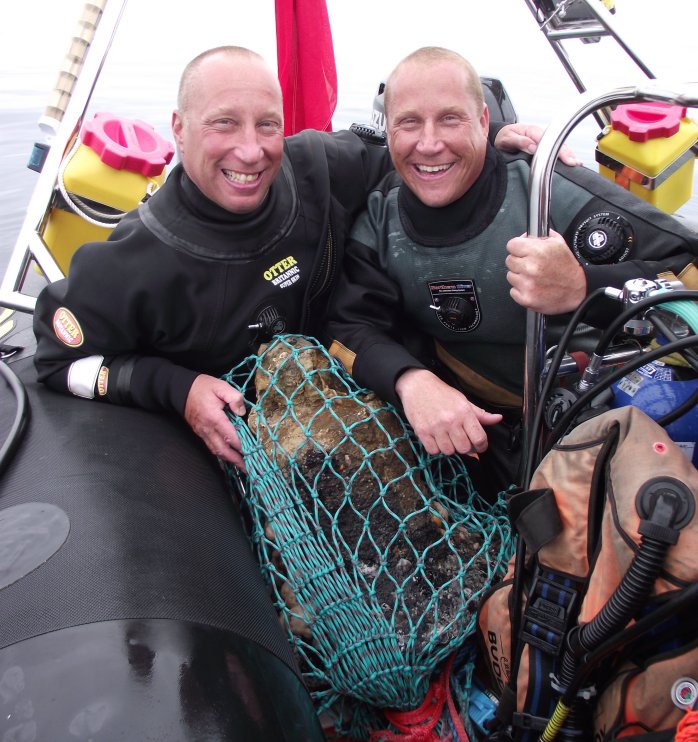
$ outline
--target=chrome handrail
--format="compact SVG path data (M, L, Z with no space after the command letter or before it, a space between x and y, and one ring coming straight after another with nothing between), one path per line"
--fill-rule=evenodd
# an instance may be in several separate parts
M662 102L689 107L698 107L698 82L682 83L679 88L667 87L654 79L638 85L616 88L604 93L588 92L577 98L567 112L563 111L546 129L539 143L531 165L529 177L528 235L534 237L545 237L549 234L551 187L554 165L563 143L570 132L585 117L606 106L630 102ZM532 474L530 462L536 462L540 460L541 441L531 441L536 407L539 402L539 384L544 365L544 337L545 323L543 315L529 310L527 314L526 328L522 447L524 452L520 482L524 487L528 485ZM526 454L532 445L536 446L536 454L531 457Z

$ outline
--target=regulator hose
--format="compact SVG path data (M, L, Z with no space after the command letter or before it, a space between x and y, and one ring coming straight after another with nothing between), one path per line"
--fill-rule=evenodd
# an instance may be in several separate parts
M626 647L640 641L646 633L653 630L664 621L693 609L698 603L698 581L681 591L650 614L643 617L593 651L585 660L574 680L559 700L551 719L539 738L539 742L551 742L557 738L558 733L570 712L575 696L599 664Z
M645 353L639 354L637 358L604 376L599 383L581 394L563 414L558 419L548 437L543 448L543 454L547 453L560 438L565 434L579 412L596 396L633 370L652 361L674 352L680 351L687 347L698 346L698 336L691 335L664 346L661 346Z
M692 520L695 510L692 492L681 481L668 477L659 477L645 483L636 494L636 508L641 519L639 524L640 540L639 548L628 569L608 601L594 618L586 624L576 626L568 633L558 681L564 695L540 739L549 742L559 734L562 739L579 739L581 721L575 712L576 701L567 697L566 689L574 686L581 658L623 630L638 613L650 594L663 565L667 552L678 540L679 530Z
M639 549L628 570L606 604L590 622L573 628L567 638L567 650L564 655L559 679L562 687L566 689L572 682L577 670L579 657L588 652L624 628L636 614L645 602L662 567L665 555L670 545L648 538L642 537Z

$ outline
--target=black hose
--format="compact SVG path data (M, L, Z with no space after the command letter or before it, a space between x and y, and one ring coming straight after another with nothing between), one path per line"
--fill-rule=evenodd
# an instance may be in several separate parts
M698 601L698 582L694 582L657 607L650 613L611 637L592 652L584 657L574 678L565 689L563 695L559 700L556 712L563 707L572 709L579 691L584 687L591 675L603 661L641 640L648 632L653 631L666 620L678 618L683 611L691 610ZM556 734L552 730L552 736L546 734L548 727L539 739L553 739ZM574 739L580 739L579 732L572 731L570 737ZM559 730L559 737L565 738L565 726ZM571 712L567 719L574 715Z
M670 544L649 538L642 538L639 549L629 568L609 600L602 608L592 621L582 626L580 633L580 642L587 652L624 627L636 614L648 596L661 570L665 555Z
M698 346L698 336L692 335L677 341L642 354L637 358L603 377L601 381L585 392L562 414L549 436L543 451L545 453L564 435L578 413L587 403L617 380L627 375L628 372L634 370L647 363L671 353L694 345Z
M564 331L549 365L547 375L539 396L539 404L532 423L533 430L529 431L530 448L524 454L525 458L523 470L524 474L522 486L527 487L537 462L534 460L542 427L542 420L545 410L545 401L549 395L558 370L577 324L582 320L590 305L606 291L603 287L588 295L573 314ZM644 310L672 301L683 300L698 300L698 291L686 289L659 293L638 302L619 314L606 329L599 340L594 353L601 356L607 350L615 336L625 323ZM562 434L550 436L548 440L554 443ZM542 455L553 445L550 443L541 450ZM584 399L589 400L598 393L598 389ZM621 373L617 378L624 376L630 369L626 368L625 373ZM575 411L580 408L575 405Z
M539 395L539 403L535 412L531 431L529 431L529 450L524 453L525 459L523 480L520 484L525 488L530 485L530 479L537 464L535 458L542 427L542 421L545 409L545 402L551 392L552 386L556 379L558 370L577 325L581 322L589 307L596 299L605 294L605 288L599 288L587 296L573 314L560 338L556 349L549 363L545 379Z
M603 356L615 336L625 323L644 310L648 310L659 304L680 300L698 300L698 291L686 290L659 293L638 302L619 314L606 329L599 340L594 351L595 356ZM652 351L655 355L650 358L650 354L639 356L642 360L635 365L629 364L604 378L602 385L598 384L584 394L563 414L548 440L548 445L543 447L543 454L562 436L573 418L569 411L574 408L574 415L583 405L579 403L582 398L585 403L626 373L655 358L659 358L668 352L692 345L689 341L680 346L669 344L663 352ZM579 311L588 306L585 300L571 319L567 329L563 335L565 343L561 341L554 358L560 363L574 328L573 323L579 321ZM605 290L599 289L586 298L590 301ZM546 394L548 394L552 383L550 376L546 379ZM541 394L541 407L544 407L545 397ZM558 369L551 364L550 372ZM540 429L540 423L536 422L536 429ZM543 410L539 413L542 417ZM612 376L612 381L608 380Z
M20 444L28 423L30 410L25 387L19 379L5 362L0 361L0 372L13 392L17 401L15 418L5 441L0 449L0 476L2 476Z
M665 427L680 418L694 407L698 402L698 387L691 395L673 410L657 420L657 422L660 426Z
M615 591L594 618L571 633L568 648L564 655L560 673L560 684L564 689L572 682L577 671L578 658L622 630L637 613L647 598L661 570L665 556L670 544L654 539L642 537L639 550Z
M595 353L599 355L603 355L617 333L627 321L633 318L645 310L660 304L681 300L687 300L698 301L698 291L686 290L668 291L655 294L632 305L629 309L625 310L618 315L605 330L596 347Z
M698 605L698 582L694 582L658 607L606 641L585 657L574 680L567 686L562 701L569 704L588 680L591 674L602 661L638 640L658 626L667 619L676 617L684 610L695 609L694 604Z
M578 665L589 652L623 630L640 611L651 592L664 563L667 551L676 541L678 530L692 519L692 510L688 518L678 515L682 501L680 494L658 496L650 508L643 495L651 491L641 488L636 497L636 506L641 518L639 531L641 535L639 547L629 567L609 599L589 622L575 627L568 634L558 679L563 691L563 697L567 697L565 691L573 682L578 672ZM565 723L566 731L562 736L579 734L584 731L585 723L579 703L573 697L569 703L563 703L570 710Z

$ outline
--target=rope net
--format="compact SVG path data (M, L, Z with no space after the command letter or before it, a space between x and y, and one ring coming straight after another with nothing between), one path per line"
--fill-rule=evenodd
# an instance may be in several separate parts
M231 414L242 443L247 470L244 482L235 468L226 465L227 475L242 495L241 502L250 538L319 713L351 699L374 708L413 709L423 701L432 674L475 630L475 613L481 594L502 575L511 553L511 537L502 499L492 507L476 495L461 457L429 456L393 408L357 385L317 342L303 336L283 335L223 377L243 393L251 408L246 422Z

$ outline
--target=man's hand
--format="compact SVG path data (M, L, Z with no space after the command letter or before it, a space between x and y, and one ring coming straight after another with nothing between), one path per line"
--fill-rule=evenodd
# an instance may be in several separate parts
M451 455L455 453L465 454L473 451L482 452L487 449L487 436L482 425L492 425L501 421L502 415L489 413L470 403L462 393L444 382L431 372L424 369L408 369L397 379L396 391L401 401L407 419L428 453L434 455L440 453Z
M538 238L530 238L525 235L511 239L507 244L508 255L505 262L508 271L507 279L511 286L510 295L517 303L526 308L544 314L559 314L575 310L585 298L587 291L586 278L582 268L560 234L551 230L548 237Z
M534 154L545 130L541 126L529 124L510 124L503 127L497 134L495 138L495 147L503 151L515 153L521 151ZM567 144L561 147L558 158L566 165L575 166L582 165L581 161Z
M241 444L235 429L224 411L226 404L236 415L244 415L245 407L243 395L226 382L220 379L202 374L196 378L189 392L185 406L184 417L192 429L205 443L212 454L245 471L241 450Z

